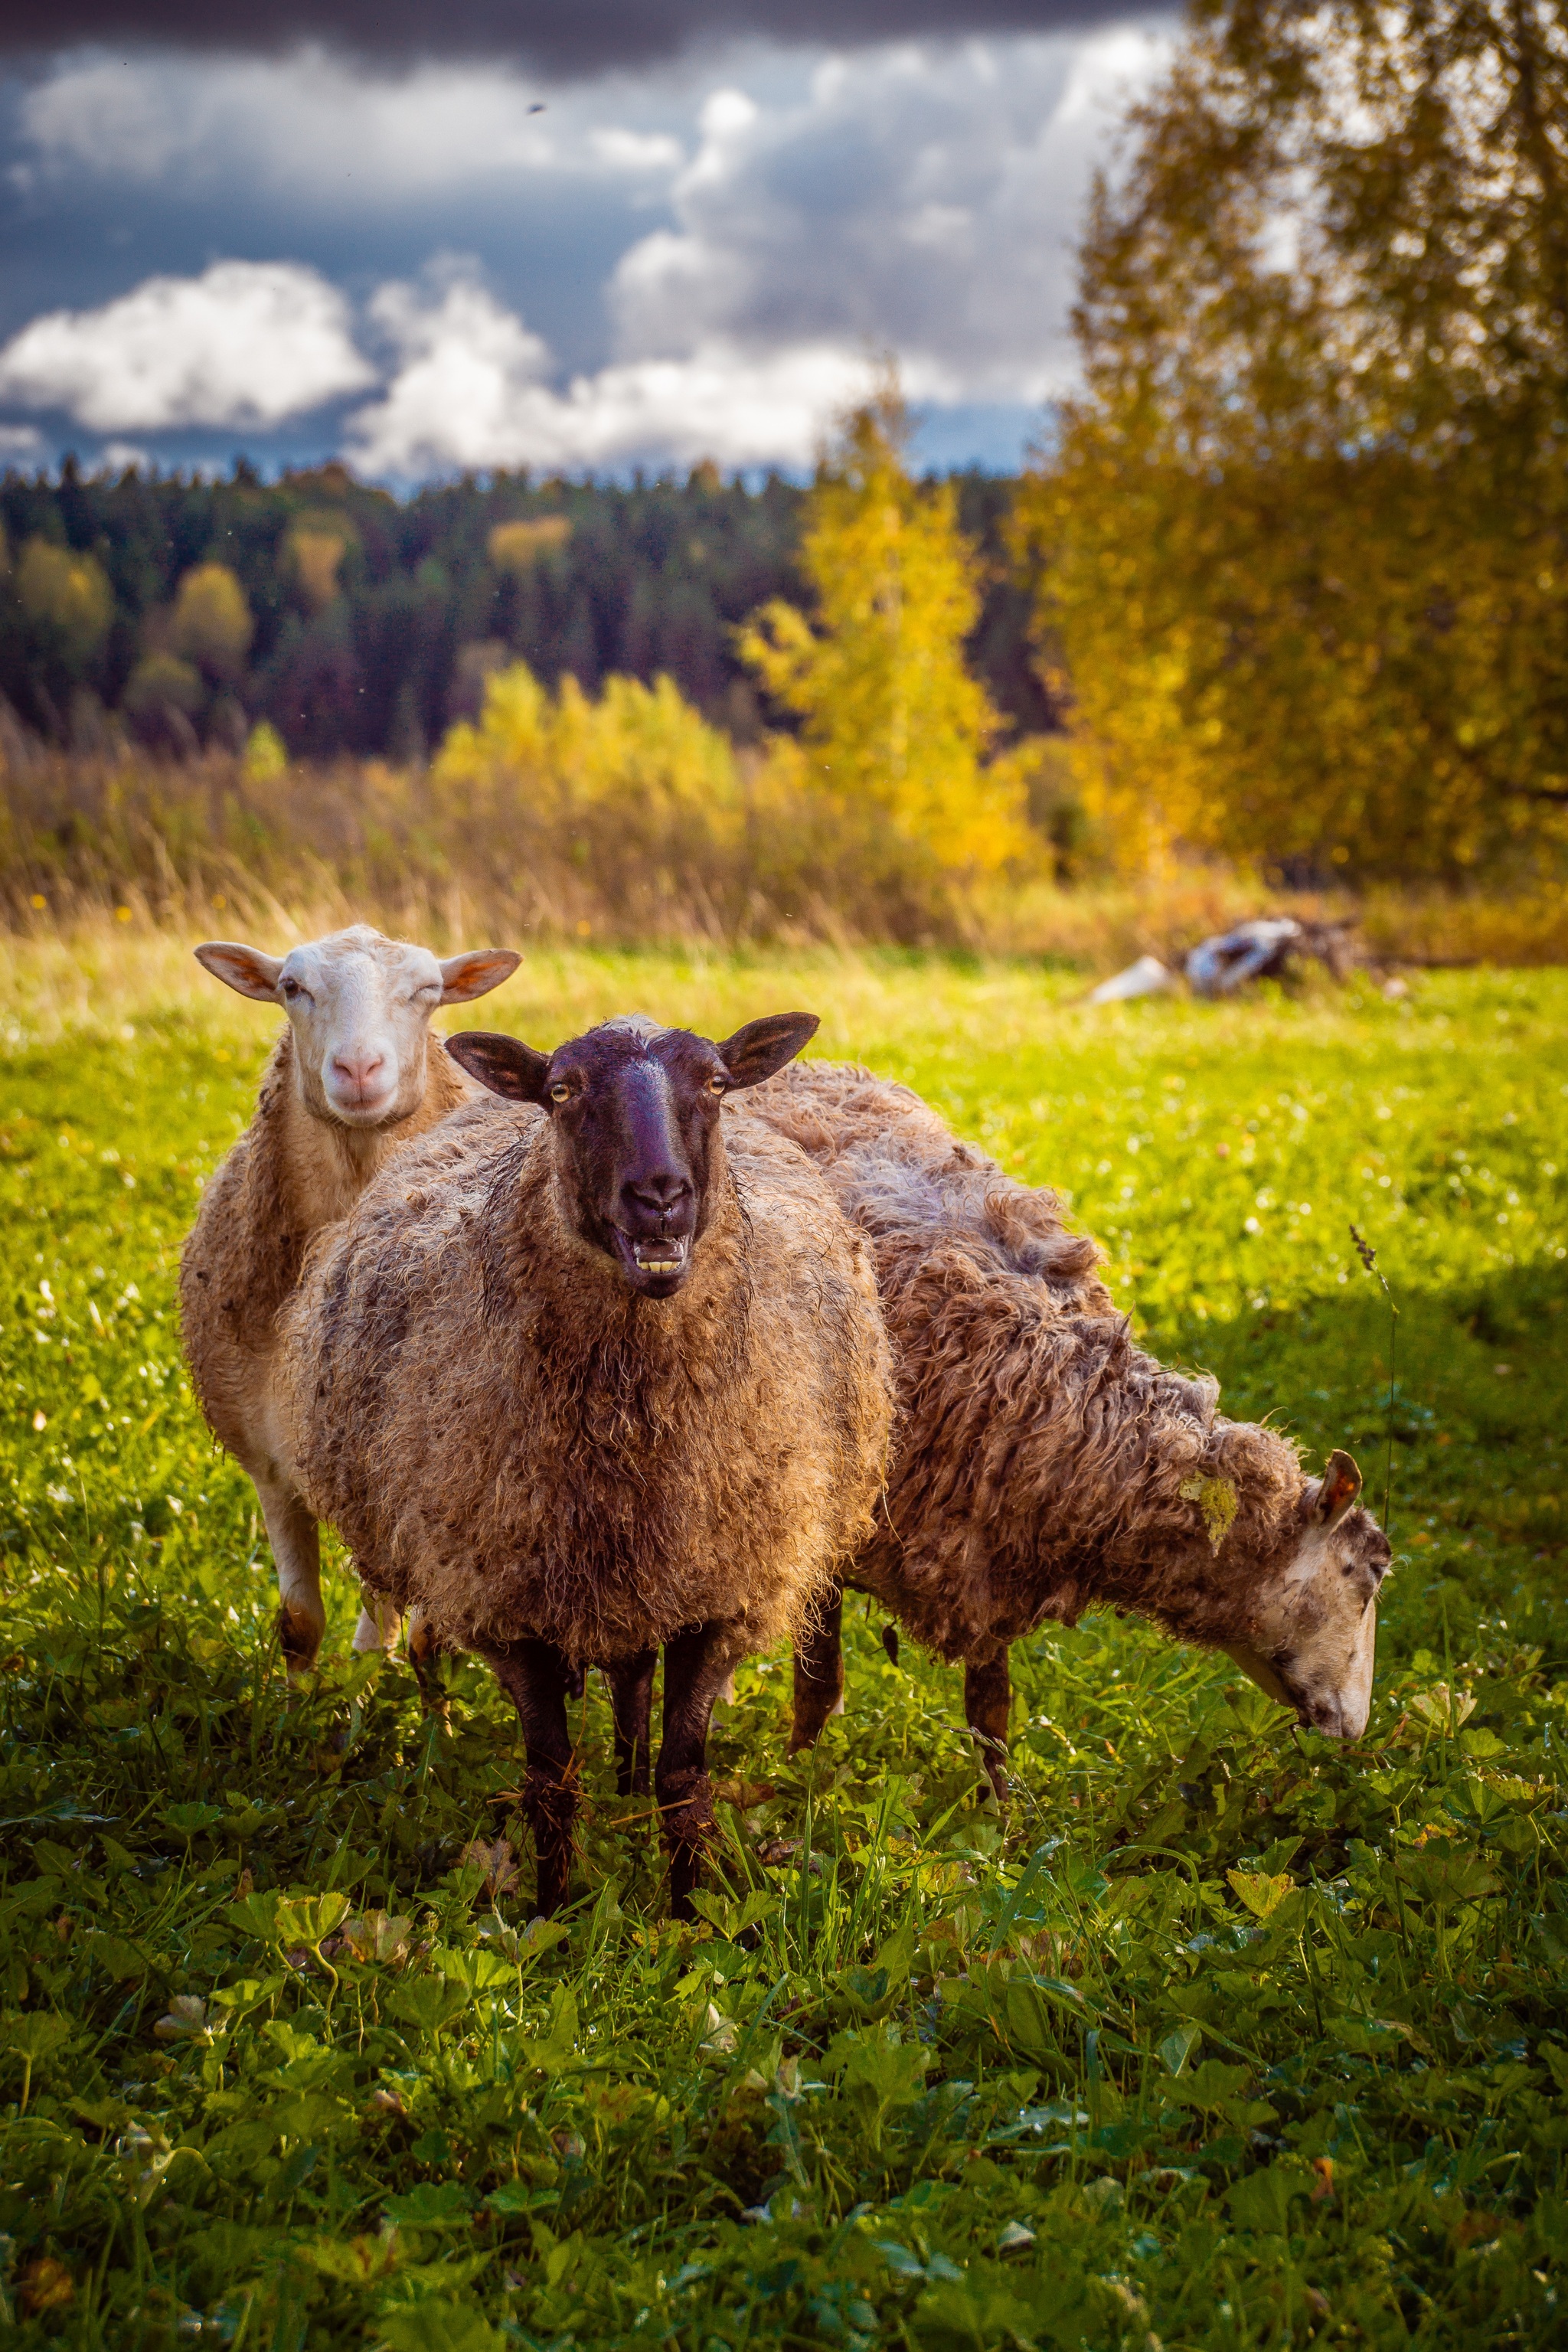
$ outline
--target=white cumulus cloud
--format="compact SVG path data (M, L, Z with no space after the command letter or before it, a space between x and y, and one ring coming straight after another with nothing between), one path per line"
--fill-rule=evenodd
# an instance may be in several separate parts
M713 458L727 465L808 463L831 417L866 385L870 355L893 354L913 399L956 416L996 417L1021 438L1028 412L1073 383L1073 247L1089 173L1118 115L1169 58L1174 23L1159 13L1093 31L895 41L839 51L737 41L638 74L553 84L542 112L537 83L518 68L426 60L393 74L310 47L263 57L83 49L66 54L17 100L18 164L36 208L89 198L129 234L157 206L200 206L232 251L307 253L310 261L219 261L199 277L149 276L113 302L37 318L0 351L0 415L59 410L103 436L223 427L256 435L328 403L363 396L346 427L347 453L365 472L391 478L506 466L581 468ZM450 245L473 260L417 271L426 254ZM379 287L362 310L341 289Z
M1169 53L1169 33L1155 25L1083 35L948 45L910 43L823 60L802 96L721 87L705 99L696 152L672 183L673 227L659 227L624 253L610 288L621 355L674 354L716 336L752 350L821 341L869 342L898 352L910 383L942 400L1038 401L1071 379L1075 361L1067 331L1074 235L1091 165L1121 104L1149 81Z
M859 354L832 345L795 346L773 354L738 352L713 339L679 357L624 362L574 379L563 391L551 384L549 348L475 278L448 271L432 286L387 285L372 299L371 316L397 355L384 395L353 418L349 455L364 474L404 478L471 467L594 468L645 458L689 463L707 456L726 466L807 461L832 415L865 385L868 372Z
M0 350L0 399L26 408L65 410L84 426L106 432L206 426L267 427L365 386L375 375L352 340L348 306L341 292L310 268L286 262L220 261L196 278L153 277L96 310L58 310L34 320Z
M485 184L675 170L683 149L660 123L603 126L600 110L616 100L595 88L555 93L542 112L537 80L508 66L424 62L403 73L378 76L341 57L310 46L279 57L213 57L195 52L69 56L26 94L19 110L24 133L45 173L116 179L129 184L285 190L338 213L436 196ZM624 93L630 112L658 104L655 94Z

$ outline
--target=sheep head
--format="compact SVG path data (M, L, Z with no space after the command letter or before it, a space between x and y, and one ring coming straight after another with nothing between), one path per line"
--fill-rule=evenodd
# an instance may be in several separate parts
M1369 1513L1356 1504L1363 1482L1351 1455L1336 1449L1321 1479L1308 1481L1297 1511L1297 1531L1282 1565L1253 1592L1249 1640L1220 1645L1268 1695L1294 1708L1302 1725L1344 1740L1360 1738L1369 1717L1374 1661L1377 1593L1392 1557L1388 1539Z
M819 1025L815 1015L790 1013L752 1021L720 1045L637 1015L614 1020L545 1054L505 1035L472 1031L449 1040L448 1050L472 1076L504 1098L539 1105L550 1119L564 1203L579 1236L608 1257L635 1292L666 1299L680 1288L710 1214L716 1178L723 1163L717 1125L723 1097L771 1076L802 1049Z
M215 977L247 998L281 1004L293 1029L295 1072L305 1106L314 1116L353 1129L385 1128L413 1115L424 1097L429 1020L437 1006L470 1001L495 987L516 969L520 958L510 951L481 949L440 961L428 950L386 939L369 926L359 925L293 949L280 959L238 943L211 940L195 949L197 959Z

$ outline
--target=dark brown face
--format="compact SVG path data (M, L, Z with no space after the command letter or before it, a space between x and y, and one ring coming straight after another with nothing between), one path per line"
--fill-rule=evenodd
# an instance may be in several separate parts
M653 1298L669 1297L681 1286L710 1212L718 1112L725 1095L764 1079L798 1052L818 1025L815 1016L791 1013L754 1022L718 1045L687 1031L664 1029L640 1019L609 1023L543 1055L515 1039L473 1032L448 1040L448 1052L479 1082L509 1098L537 1102L550 1116L569 1213L580 1236L612 1258L633 1289Z
M667 1031L641 1042L612 1028L595 1031L558 1049L550 1058L543 1093L558 1138L561 1163L579 1234L616 1259L634 1287L653 1297L671 1296L686 1276L694 1242L708 1223L714 1133L730 1077L713 1045L689 1033Z

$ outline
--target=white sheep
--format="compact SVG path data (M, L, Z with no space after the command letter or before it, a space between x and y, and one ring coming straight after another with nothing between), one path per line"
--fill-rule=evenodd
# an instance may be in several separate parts
M275 956L239 943L209 940L194 950L205 970L244 996L281 1006L289 1020L267 1068L255 1117L209 1182L182 1256L180 1293L184 1344L198 1400L216 1437L241 1463L255 1484L279 1579L279 1637L290 1674L313 1664L324 1627L317 1522L302 1498L278 1420L273 1385L279 1313L295 1288L307 1243L324 1226L345 1215L391 1154L479 1092L428 1032L434 1011L483 995L510 975L521 959L510 950L481 949L446 960L360 924ZM356 1651L391 1644L398 1634L396 1613L364 1610L353 1637Z

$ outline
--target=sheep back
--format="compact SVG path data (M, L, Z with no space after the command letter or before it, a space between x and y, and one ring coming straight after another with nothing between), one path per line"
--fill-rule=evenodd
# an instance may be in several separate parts
M1091 1239L1068 1228L1056 1193L1019 1183L973 1147L960 1140L913 1090L852 1065L795 1062L729 1107L729 1116L764 1123L799 1145L822 1171L845 1213L881 1249L904 1236L925 1242L934 1231L962 1239L985 1264L1047 1282L1057 1298L1089 1313L1112 1315L1116 1309L1097 1271L1103 1255Z
M841 1564L868 1535L891 1421L886 1347L868 1253L804 1155L772 1132L736 1135L716 1158L712 1215L682 1288L669 1300L644 1298L567 1225L557 1205L549 1125L536 1110L490 1108L461 1111L377 1179L349 1219L320 1238L285 1320L287 1401L293 1452L309 1496L400 1608L418 1607L449 1644L483 1648L530 1635L555 1642L573 1660L610 1663L702 1622L733 1621L739 1652L797 1633Z
M1259 1576L1305 1486L1296 1449L1269 1429L1229 1423L1216 1413L1217 1383L1169 1371L1139 1349L1099 1275L1096 1244L1068 1231L1055 1194L1015 1184L906 1089L852 1067L796 1065L747 1097L748 1116L766 1119L805 1148L870 1242L893 1359L898 1413L886 1507L848 1579L874 1593L918 1640L952 1660L1051 1620L1071 1623L1092 1601L1180 1620L1189 1639L1235 1627L1234 1588ZM1243 1507L1216 1559L1196 1506L1180 1491L1194 1478L1229 1478Z

